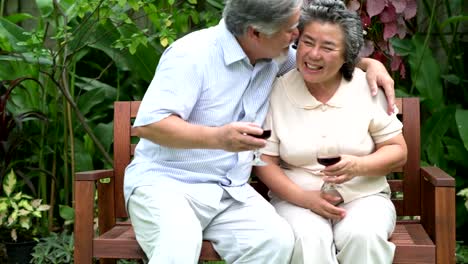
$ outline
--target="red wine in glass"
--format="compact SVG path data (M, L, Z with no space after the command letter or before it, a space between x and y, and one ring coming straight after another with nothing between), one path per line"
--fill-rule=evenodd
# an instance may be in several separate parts
M317 160L319 164L326 166L330 166L334 164L335 164L341 160L341 157L339 156L335 156L337 157L318 157Z
M249 135L257 138L266 139L270 137L271 135L271 130L263 130L263 133L260 135L249 134Z
M341 160L339 144L336 140L329 136L322 136L318 143L317 150L317 154L316 158L318 163L324 166L328 166L333 165L337 163ZM342 198L340 194L337 189L337 184L330 182L324 182L321 188L321 192L336 197Z
M325 193L332 196L342 198L340 194L337 190L337 184L329 182L324 182L322 186L321 187L321 192ZM317 157L317 159L318 163L325 166L329 166L333 165L337 163L341 160L341 156L330 156L326 157Z

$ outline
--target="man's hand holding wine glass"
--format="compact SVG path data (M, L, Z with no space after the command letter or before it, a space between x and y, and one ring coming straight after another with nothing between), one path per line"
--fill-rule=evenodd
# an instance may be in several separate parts
M263 129L259 127L259 125L254 123L244 122L233 122L235 123L230 123L223 126L219 127L217 135L217 139L219 142L219 144L224 150L232 152L236 152L253 150L265 147L266 141L259 136L263 134Z

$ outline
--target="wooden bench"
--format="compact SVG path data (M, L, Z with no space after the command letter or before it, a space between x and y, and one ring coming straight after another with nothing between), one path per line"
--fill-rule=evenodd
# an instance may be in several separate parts
M396 174L400 176L389 180L394 195L393 199L399 220L390 241L396 244L396 253L393 263L409 264L428 263L449 264L455 262L455 180L437 167L420 167L420 141L419 100L415 98L398 98L397 104L404 127L404 134L408 147L408 160L406 165ZM123 187L124 170L133 156L136 140L132 132L131 123L136 115L140 102L115 102L114 117L114 165L113 169L77 173L75 180L75 224L74 228L75 244L74 255L76 264L91 264L93 258L98 258L103 263L115 263L115 259L142 259L145 255L137 243L124 206ZM209 241L204 241L201 253L200 260L220 260ZM99 235L95 235L93 224L95 208L95 186L98 191L97 198ZM262 195L266 196L267 187L259 182L251 182Z

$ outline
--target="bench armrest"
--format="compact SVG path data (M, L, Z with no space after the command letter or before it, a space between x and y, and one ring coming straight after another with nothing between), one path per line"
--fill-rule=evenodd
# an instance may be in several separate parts
M432 166L427 166L429 167L422 167L421 170L421 175L425 180L430 182L433 186L438 187L455 187L455 179L440 168Z
M92 251L93 245L92 241L95 234L94 227L95 193L96 181L102 179L109 178L113 178L115 170L109 169L107 170L100 170L81 172L75 173L74 190L74 197L75 219L74 229L75 245L75 263L88 263L88 259L92 259L93 252Z
M112 169L107 169L103 170L95 170L91 171L77 172L75 175L75 181L94 181L106 178L112 178L114 175L114 170Z
M456 239L455 235L456 231L455 208L455 179L451 176L439 168L435 167L422 167L420 171L422 179L421 200L421 222L433 241L437 245L436 252L436 263L455 263L455 249Z

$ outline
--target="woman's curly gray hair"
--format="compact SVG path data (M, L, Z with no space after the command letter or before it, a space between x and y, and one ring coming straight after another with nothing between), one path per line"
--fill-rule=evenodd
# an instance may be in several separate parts
M339 25L343 31L344 35L345 46L344 55L344 63L340 70L343 76L347 80L351 80L354 69L359 59L359 54L364 42L363 35L363 30L362 23L359 16L355 12L348 10L343 2L338 0L313 0L303 6L298 27L301 35L305 27L305 26L312 22L329 23Z

